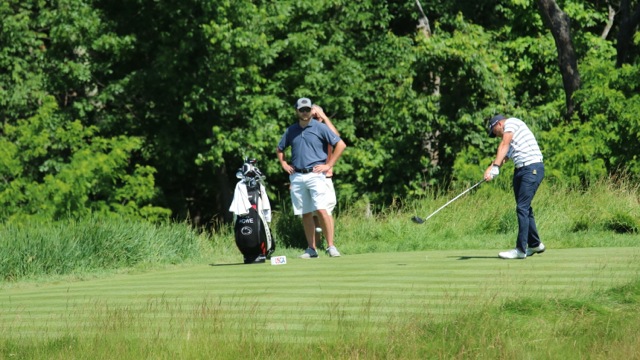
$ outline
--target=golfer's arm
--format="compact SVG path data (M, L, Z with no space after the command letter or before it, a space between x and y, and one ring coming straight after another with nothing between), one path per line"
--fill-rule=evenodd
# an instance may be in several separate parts
M501 143L499 145L497 152L496 157L493 163L501 166L506 161L508 152L513 135L513 133L508 132L510 133L504 133Z

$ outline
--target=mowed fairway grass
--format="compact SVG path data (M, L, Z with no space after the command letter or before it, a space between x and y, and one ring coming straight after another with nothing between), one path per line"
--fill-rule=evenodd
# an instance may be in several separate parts
M576 340L582 326L603 326L597 316L607 304L588 305L591 299L611 289L638 281L640 273L640 247L552 249L524 260L500 260L495 250L457 250L367 254L305 260L288 257L287 265L219 263L183 266L145 273L121 274L89 280L18 284L0 291L0 358L103 358L107 359L146 358L160 359L205 358L475 358L578 358L637 357L639 315L633 312L624 332L636 340L635 345L621 337L616 353L593 353L591 349L599 340ZM527 306L532 306L532 316L527 316Z

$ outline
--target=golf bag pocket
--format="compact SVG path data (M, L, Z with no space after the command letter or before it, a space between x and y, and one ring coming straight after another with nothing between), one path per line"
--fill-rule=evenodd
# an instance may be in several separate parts
M240 251L247 256L251 256L266 255L266 248L262 239L264 239L261 221L261 219L256 209L252 207L246 215L237 216L235 224L235 235L236 243Z

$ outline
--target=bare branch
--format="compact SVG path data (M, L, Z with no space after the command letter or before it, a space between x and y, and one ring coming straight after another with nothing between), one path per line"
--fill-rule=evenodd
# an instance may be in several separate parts
M421 29L426 37L430 38L432 33L430 27L429 21L423 10L421 5L420 0L416 0L416 4L420 12L421 16L419 23L417 26L417 28Z
M610 2L607 0L606 2L608 6L608 21L601 35L601 39L606 39L614 23L614 20L616 13L615 9L611 6Z

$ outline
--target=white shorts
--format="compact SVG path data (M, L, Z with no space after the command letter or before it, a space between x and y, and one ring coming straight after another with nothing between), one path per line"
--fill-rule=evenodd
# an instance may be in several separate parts
M295 173L290 176L291 187L290 191L294 215L300 215L310 213L314 211L324 209L329 212L332 211L336 204L336 199L335 192L331 179L327 179L324 173L309 173L307 174Z
M332 178L326 178L325 176L325 181L326 181L329 188L329 204L326 210L331 215L337 203L337 200L334 185L332 181Z

